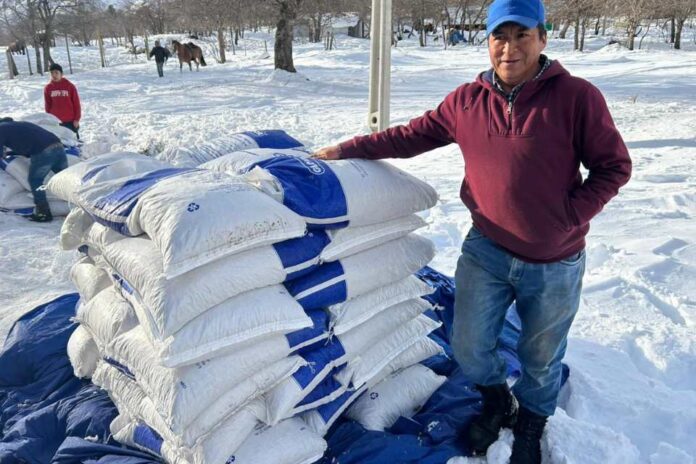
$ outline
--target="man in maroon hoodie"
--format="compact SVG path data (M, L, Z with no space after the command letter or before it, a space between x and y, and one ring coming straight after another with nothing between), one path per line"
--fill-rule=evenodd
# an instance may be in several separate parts
M44 90L45 111L57 117L61 122L61 126L71 129L79 137L79 130L81 115L81 107L79 95L75 86L68 79L63 76L63 68L58 64L54 63L50 67L51 80L46 86Z
M472 215L473 225L465 239L457 266L455 312L451 341L456 358L464 374L475 383L483 398L483 412L463 434L464 445L476 454L483 454L497 438L501 427L515 427L511 464L541 462L540 440L548 417L555 412L568 333L578 307L585 264L585 240L590 221L630 178L631 162L626 146L616 128L600 91L587 81L570 75L559 63L541 54L547 43L542 0L495 0L488 9L487 32L491 69L480 74L475 82L459 86L436 108L405 124L367 136L361 136L315 152L315 158L326 159L410 157L456 142L464 155L465 171L460 196ZM517 349L523 372L510 393L506 380L506 364L496 351L506 311L514 301L523 326ZM590 171L584 180L579 168L581 164Z

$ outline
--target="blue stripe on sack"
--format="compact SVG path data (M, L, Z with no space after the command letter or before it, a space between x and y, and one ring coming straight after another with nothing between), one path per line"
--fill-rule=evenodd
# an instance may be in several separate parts
M120 372L132 380L136 380L135 374L126 366L122 364L114 359L110 357L104 356L103 360L115 368Z
M259 148L284 149L288 148L303 147L302 143L292 137L282 130L264 130L262 131L248 131L241 133L251 138L255 141Z
M331 370L330 374L324 379L308 394L295 406L298 407L311 404L321 400L335 393L343 388L342 384L335 379L334 375L342 369L346 364Z
M344 272L341 262L339 260L320 265L311 273L298 279L285 282L284 285L290 294L294 297L307 290L317 286L332 279L343 276Z
M281 183L283 190L283 204L304 218L310 228L326 229L346 226L347 204L345 194L337 177L328 164L318 159L289 156L277 156L253 164L246 170L250 170L257 166L268 171Z
M131 235L125 223L126 219L137 203L140 197L145 191L158 182L164 179L174 176L183 174L195 170L191 168L169 168L150 172L139 178L129 180L117 189L96 201L92 206L94 209L103 211L111 215L123 217L123 222L108 220L102 218L90 211L90 214L100 223L119 232L124 235Z
M104 166L99 166L87 172L81 179L81 183L83 184L100 172L109 166L110 165L102 165Z
M306 352L302 352L301 357L308 363L292 375L303 390L331 363L345 355L345 350L337 339L334 342L315 350ZM324 375L329 374L326 371Z
M121 288L125 290L128 294L132 295L135 291L133 287L122 277L116 273L112 273L112 276L115 281L119 284Z
M305 236L273 244L273 246L280 259L283 266L286 269L304 264L308 267L291 272L287 275L286 280L294 279L307 274L317 267L316 263L320 254L329 243L330 239L327 233L323 231L309 231Z
M156 453L156 454L161 455L161 448L163 444L163 438L154 430L146 425L138 424L135 429L133 436L133 442Z
M79 157L81 155L81 151L79 147L77 146L64 146L64 150L66 154L66 155L71 156Z
M320 308L324 308L331 305L343 302L347 300L347 286L345 280L341 281L301 298L296 299L299 304L306 310L310 310Z
M9 154L5 156L4 157L0 156L0 169L5 170L6 170L10 163L18 156L15 155Z
M359 393L356 391L347 391L336 399L324 405L318 407L316 410L326 425L328 424L342 407L353 399L354 396L357 397Z
M312 321L313 325L310 327L291 332L285 335L291 350L296 346L319 337L323 336L328 332L329 320L329 316L324 310L316 309L317 310L307 311L307 314Z

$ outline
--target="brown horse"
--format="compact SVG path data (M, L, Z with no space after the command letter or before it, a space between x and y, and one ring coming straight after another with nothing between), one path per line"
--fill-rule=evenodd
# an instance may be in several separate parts
M178 57L180 64L180 73L182 70L183 64L185 61L188 65L191 72L192 70L191 62L193 61L196 65L196 69L198 72L199 66L206 66L206 63L204 59L202 49L198 46L191 42L183 44L175 40L172 41L172 46Z
M26 45L24 40L20 39L9 44L8 49L12 54L20 54L24 55L26 52Z

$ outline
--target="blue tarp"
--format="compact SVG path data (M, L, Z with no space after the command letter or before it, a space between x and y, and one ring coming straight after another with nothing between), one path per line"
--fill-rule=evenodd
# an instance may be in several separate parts
M66 353L67 340L77 325L69 319L74 315L78 294L69 294L36 308L22 317L13 325L0 356L0 464L29 463L50 463L149 464L159 462L150 455L121 446L110 438L109 425L118 412L105 392L88 382L75 378ZM397 463L443 464L451 457L468 453L467 444L456 440L457 432L470 422L480 408L480 396L463 376L454 362L443 355L424 362L437 372L448 376L448 380L431 398L418 414L410 419L401 418L388 432L367 431L353 421L339 419L326 437L329 448L321 464L370 464ZM426 267L418 275L437 290L428 299L443 309L429 314L443 321L443 327L430 336L451 353L447 341L452 322L454 290L452 279ZM509 312L501 342L501 350L507 361L510 375L519 375L519 366L514 349L519 331L519 321L513 307Z

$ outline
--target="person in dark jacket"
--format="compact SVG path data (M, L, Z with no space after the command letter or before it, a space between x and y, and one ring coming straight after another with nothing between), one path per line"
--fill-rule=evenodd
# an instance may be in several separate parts
M67 168L67 158L61 141L52 133L35 124L27 122L16 122L9 118L1 118L0 123L0 154L5 154L5 147L17 155L30 157L30 164L28 178L35 204L35 211L28 219L37 222L48 222L52 220L52 215L43 186L44 179L52 170L55 174Z
M459 195L471 213L473 225L463 243L455 278L456 287L455 310L451 344L464 374L475 383L483 398L483 412L462 435L469 448L482 455L497 438L501 427L515 427L511 464L541 462L540 442L548 417L555 412L559 391L568 332L578 308L585 265L585 239L591 220L630 178L632 164L626 146L616 128L600 91L587 81L570 75L559 63L542 54L547 42L543 0L495 0L488 9L487 34L491 69L480 74L476 81L456 88L437 108L405 124L318 150L313 157L326 159L411 157L455 142L461 147L466 170ZM513 387L514 396L506 383L506 364L496 349L507 311L514 301L523 326L517 349L523 372ZM579 168L581 164L590 172L584 180Z
M154 48L150 52L150 57L154 57L156 62L157 70L159 77L163 77L163 66L165 62L171 54L168 50L160 45L160 41L156 39Z

